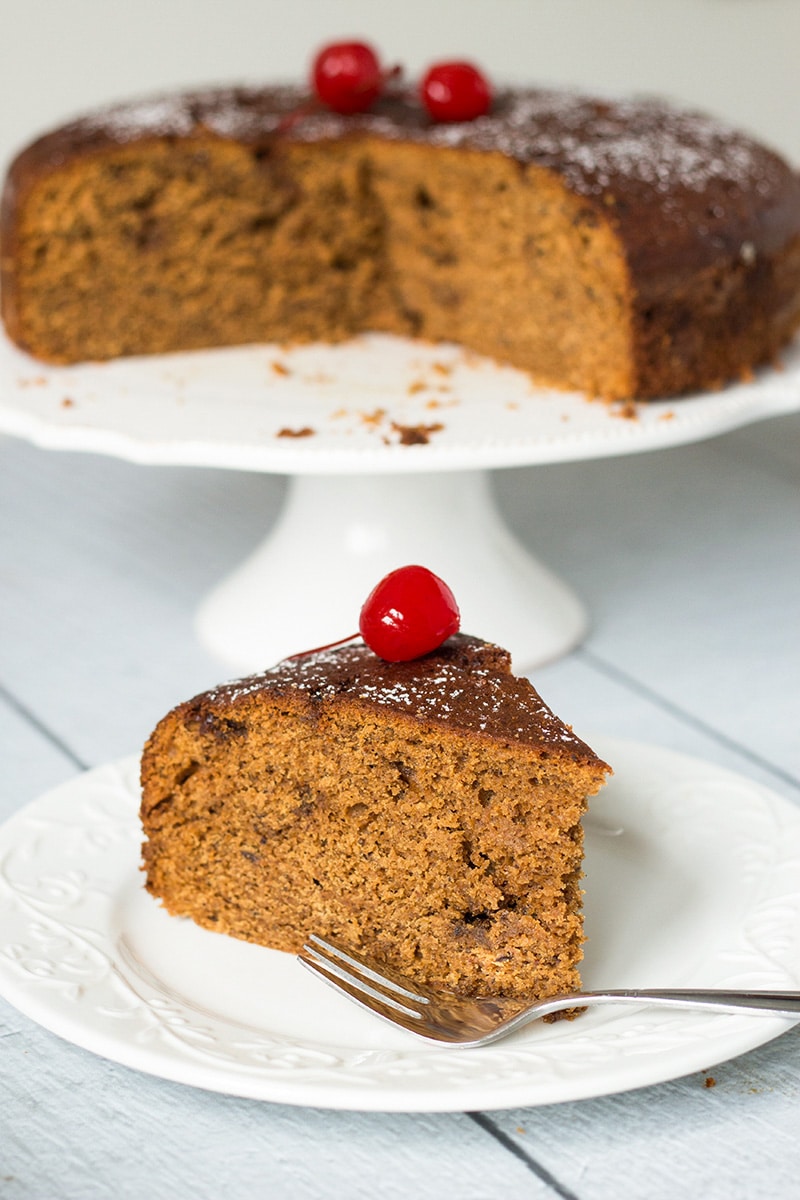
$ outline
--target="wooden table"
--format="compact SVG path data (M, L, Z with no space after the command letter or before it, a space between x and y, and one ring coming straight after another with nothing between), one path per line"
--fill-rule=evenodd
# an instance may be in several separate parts
M510 1111L417 1115L327 1111L238 1099L166 1082L104 1060L50 1035L4 1002L0 1004L0 1195L6 1200L122 1198L377 1197L634 1197L785 1198L800 1195L800 1026L734 1061L670 1082L604 1098ZM800 803L800 417L779 418L694 446L596 462L500 471L493 478L508 523L585 599L594 620L588 640L569 657L535 673L540 692L578 728L671 747L732 769ZM265 511L277 510L283 486L281 478L212 470L137 466L98 456L40 450L10 437L0 441L0 699L2 754L0 817L5 818L49 788L91 767L137 751L157 719L174 703L225 676L194 638L191 621L199 601L263 536Z

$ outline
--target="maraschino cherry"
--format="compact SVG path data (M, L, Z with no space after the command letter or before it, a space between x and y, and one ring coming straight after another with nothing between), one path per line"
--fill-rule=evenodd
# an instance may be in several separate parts
M408 565L392 571L379 582L369 595L361 610L359 630L365 642L375 654L389 662L404 662L420 657L436 649L460 628L460 614L454 596L447 584L427 568L417 565Z
M345 115L367 111L382 92L385 76L375 52L369 45L359 42L342 42L328 45L319 51L314 60L312 70L312 81L315 92L320 101L335 112Z
M439 122L464 122L473 120L486 114L491 107L492 97L491 87L483 74L469 62L454 61L436 64L429 69L422 80L420 91L422 101L432 118Z

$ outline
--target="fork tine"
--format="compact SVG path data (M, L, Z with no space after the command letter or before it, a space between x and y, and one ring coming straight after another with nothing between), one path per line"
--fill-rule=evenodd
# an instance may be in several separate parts
M316 935L310 935L299 956L300 963L335 989L344 993L362 1007L391 1023L439 1043L476 1046L497 1036L499 1030L512 1016L517 1018L523 1005L517 1001L466 999L443 991L437 992L415 981L413 987L394 970L376 962L369 956L347 950Z
M300 957L301 964L323 977L339 990L344 991L353 999L360 1001L362 1005L374 1011L378 1011L382 1008L391 1009L394 1019L403 1017L419 1020L421 1016L419 1012L400 1003L390 995L379 991L368 983L355 975L349 974L336 964L317 956L311 949L305 947L305 952Z
M368 956L361 953L357 956L336 943L312 934L309 938L309 943L303 948L331 964L336 964L340 970L350 968L360 979L367 980L399 996L421 1004L430 1004L430 998L424 989L413 991L408 987L408 981L382 963L378 964Z
M348 969L335 959L327 957L312 945L306 944L298 957L301 964L313 973L319 976L338 991L343 992L362 1007L395 1025L399 1025L414 1032L420 1032L420 1026L424 1019L424 1013L404 1004L390 992L379 990L379 984L373 984L359 974L356 968Z

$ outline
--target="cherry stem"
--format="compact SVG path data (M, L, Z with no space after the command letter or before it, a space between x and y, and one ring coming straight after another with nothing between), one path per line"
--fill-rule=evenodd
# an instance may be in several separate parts
M305 101L281 117L274 132L279 135L285 134L306 117L325 110L325 106L314 97L308 97Z
M280 135L287 133L297 124L305 118L324 111L329 111L328 107L315 96L310 96L295 108L281 117L275 129L275 134ZM380 72L379 79L381 87L401 78L403 71L403 67L399 64ZM368 84L361 84L361 90L365 90Z
M325 645L302 651L286 657L283 661L294 661L314 654L321 653L348 643L360 638L360 634L356 633Z

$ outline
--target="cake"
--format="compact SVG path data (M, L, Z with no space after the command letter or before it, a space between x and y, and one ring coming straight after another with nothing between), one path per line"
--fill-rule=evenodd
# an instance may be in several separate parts
M133 102L85 116L35 141L12 162L4 191L0 235L2 316L9 337L32 356L56 364L253 343L338 342L368 330L455 344L530 373L536 383L613 399L662 397L717 387L775 359L800 324L800 178L777 154L721 122L654 101L612 101L547 89L500 89L489 113L470 121L436 123L411 93L386 94L366 113L342 115L309 106L305 88L285 87L218 89Z
M409 662L385 662L359 639L285 660L270 670L221 686L181 704L160 721L142 753L143 856L147 890L173 915L190 918L202 927L274 949L297 953L310 934L333 937L353 949L361 949L419 981L440 985L466 995L545 996L578 988L583 939L581 902L582 812L611 769L548 709L528 680L513 676L506 650L458 632L436 649Z

